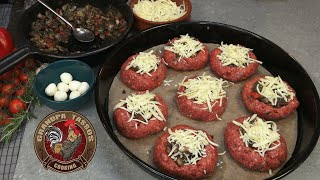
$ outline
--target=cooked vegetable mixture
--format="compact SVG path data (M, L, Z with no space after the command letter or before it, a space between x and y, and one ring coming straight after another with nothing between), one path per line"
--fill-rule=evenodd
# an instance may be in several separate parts
M96 39L94 42L90 43L93 48L99 48L100 44L96 42L108 39L114 39L120 36L126 29L127 23L120 12L114 8L110 6L104 11L90 5L87 5L83 7L78 7L72 4L64 4L61 9L56 9L56 11L76 27L81 27L86 28L90 30L95 33ZM78 53L83 50L89 50L86 48L75 48L69 45L75 40L72 35L72 31L71 27L66 24L55 15L49 11L46 11L44 14L38 13L36 21L32 23L32 30L30 34L31 40L40 50L48 52L61 53ZM76 42L77 45L81 44L80 42Z

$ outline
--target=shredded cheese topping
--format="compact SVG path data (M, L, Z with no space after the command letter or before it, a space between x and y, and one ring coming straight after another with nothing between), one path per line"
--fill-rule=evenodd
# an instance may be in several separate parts
M188 58L194 55L199 51L201 50L204 51L204 45L200 42L194 38L189 36L188 34L184 35L181 35L179 39L177 39L168 46L165 46L164 49L170 51L179 55L180 56L178 60L179 62L181 59L182 58Z
M215 78L211 76L207 76L204 74L201 76L199 76L195 78L189 79L185 82L186 76L180 84L180 86L186 87L185 88L184 92L178 92L179 96L179 97L184 96L185 96L189 99L195 99L194 103L199 104L207 103L208 108L210 113L211 111L212 113L212 106L214 106L219 100L219 106L223 105L222 104L222 99L226 97L226 91L222 88L228 87L230 84L226 81L222 79ZM215 101L212 105L211 101Z
M256 89L258 93L268 99L270 103L274 106L277 104L278 100L278 99L282 99L286 102L288 102L294 98L295 94L289 88L286 83L284 83L280 77L281 76L276 77L268 76L264 76L266 77L260 79L257 84Z
M147 125L150 120L155 120L157 119L161 121L165 121L166 120L158 105L160 104L158 101L154 100L155 96L156 95L147 91L143 94L132 94L125 99L120 101L114 108L115 111L118 108L122 109L130 113L131 115L130 120L129 118L128 122L132 121L136 121ZM142 119L143 120L135 118L136 115L141 115Z
M222 51L220 55L217 55L217 56L221 62L222 66L226 66L233 65L235 66L244 68L251 63L257 63L262 64L262 62L255 59L250 58L249 53L249 52L253 50L239 45L237 45L229 44L231 45L223 44L223 42L222 42L220 47L217 47Z
M170 0L139 0L138 3L133 6L133 12L138 16L142 18L150 21L161 22L171 21L179 18L186 14L186 10L184 1L182 2L184 3L179 6L174 2Z
M153 55L153 50L152 50L148 52L140 52L129 64L126 68L125 70L127 70L133 67L138 69L136 72L140 74L148 74L149 76L153 76L149 73L152 71L156 71L160 62L160 60L154 53Z
M174 80L164 80L164 86L170 86L171 84L170 83Z
M168 132L169 132L169 136L167 139L169 143L173 144L172 148L168 156L174 160L175 162L178 158L182 158L185 157L185 165L194 164L203 157L206 157L206 151L205 147L208 145L215 146L219 146L219 145L211 141L208 137L206 133L200 130L184 129L179 129L174 131L174 133L169 127ZM191 157L183 151L186 149L191 153ZM175 152L176 149L178 149L178 152Z
M241 136L240 137L243 141L245 143L246 147L249 147L249 143L255 149L254 151L258 152L263 158L265 154L268 151L278 148L280 145L280 135L278 132L277 125L272 121L264 121L255 114L253 116L249 117L241 123L237 121L233 120L233 123L238 126L242 128L245 132L243 133L240 129L239 131ZM275 145L272 148L271 145Z
M269 175L272 175L272 169L269 169Z
M216 116L217 120L222 121L222 120L218 115L217 113Z

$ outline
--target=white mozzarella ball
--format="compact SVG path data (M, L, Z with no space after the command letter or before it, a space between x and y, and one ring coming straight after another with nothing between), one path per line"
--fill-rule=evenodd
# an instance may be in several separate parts
M59 82L61 83L58 83L57 88L60 92L61 91L68 92L69 90L69 85L63 82Z
M86 93L90 86L89 85L87 82L82 82L78 90L79 91L81 95Z
M67 84L69 84L73 79L72 75L70 73L66 72L65 72L61 74L60 77L61 81Z
M45 89L45 94L48 96L55 96L53 95L57 92L57 88L55 84L53 83L49 84Z
M79 88L81 84L81 82L74 80L70 82L69 85L69 89L72 91L77 91Z
M54 100L57 101L65 101L68 97L67 93L64 91L57 91L54 96Z
M72 91L69 96L70 101L72 99L74 99L80 96L81 95L79 91Z

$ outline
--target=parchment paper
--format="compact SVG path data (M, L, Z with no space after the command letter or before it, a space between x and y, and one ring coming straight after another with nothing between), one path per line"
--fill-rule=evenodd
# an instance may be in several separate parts
M178 84L182 81L185 76L191 77L201 75L205 72L208 75L216 76L210 69L208 65L205 68L197 71L181 72L168 68L166 80L173 80L170 86L164 86L164 84L152 91L162 96L167 104L169 112L169 117L167 121L167 127L172 127L179 124L184 124L189 125L195 128L204 130L214 136L214 141L219 144L218 150L220 154L225 151L224 140L224 133L227 123L239 117L250 115L252 115L245 107L240 94L243 85L246 81L236 83L225 89L227 93L227 105L225 111L222 115L222 121L206 122L193 120L180 114L174 98L178 88ZM219 156L219 159L215 173L209 179L244 179L248 180L263 179L271 176L267 172L259 172L248 170L233 160L227 151L224 155ZM138 157L145 162L153 167L156 167L153 163L153 146L157 137L161 135L163 132L138 140L131 140L124 137L115 130L115 132L122 144ZM289 160L296 144L297 132L297 114L296 112L284 119L278 120L276 122L281 133L285 139L287 144L288 152L287 160ZM134 92L121 82L119 72L114 80L109 92L109 116L112 120L113 108L120 100L125 98L130 94ZM270 73L265 69L260 66L255 76L262 75L260 74L270 75ZM154 50L160 54L163 48L163 44L149 49ZM206 44L209 48L209 52L214 48L218 46L217 44ZM279 170L280 168L273 172L273 174ZM122 94L125 90L126 94Z

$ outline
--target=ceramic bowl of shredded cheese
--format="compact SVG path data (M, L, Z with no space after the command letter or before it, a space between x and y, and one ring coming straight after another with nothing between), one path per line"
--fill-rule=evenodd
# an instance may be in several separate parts
M133 13L135 19L134 26L139 30L144 30L158 25L170 23L175 22L186 21L190 20L191 15L192 7L190 0L130 0L130 7Z

